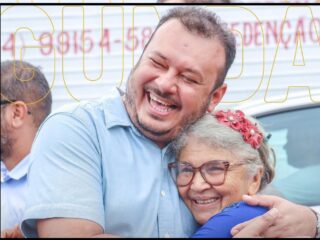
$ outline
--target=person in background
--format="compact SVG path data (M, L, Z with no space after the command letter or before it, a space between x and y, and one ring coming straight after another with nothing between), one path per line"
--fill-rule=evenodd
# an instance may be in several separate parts
M30 165L29 152L39 126L51 111L52 99L48 83L44 75L40 69L24 61L5 61L1 63L1 234L4 230L16 228L20 222L25 209L27 193L27 171Z
M264 137L263 129L255 122L251 121L240 110L219 110L213 114L208 113L181 133L174 141L172 145L177 161L168 165L172 177L177 185L179 193L198 223L203 226L191 236L197 238L225 238L232 237L231 229L236 225L268 212L268 208L257 206L251 206L241 201L244 194L253 195L260 191L273 180L275 158Z
M186 237L191 235L197 226L191 214L179 196L177 189L167 170L167 164L174 161L174 157L168 150L171 142L183 129L197 120L207 112L212 111L221 100L227 88L224 80L235 57L236 45L234 36L217 18L213 12L204 8L191 6L172 8L161 19L137 63L130 73L125 94L67 107L50 115L42 125L36 138L30 156L33 162L29 172L28 184L29 188L28 204L21 226L24 235L28 237L89 237L104 234L110 234L125 237ZM275 233L285 236L289 233L285 229L294 229L306 235L315 236L316 215L307 207L283 204L284 199L275 202L271 200L287 220L273 222L280 229Z

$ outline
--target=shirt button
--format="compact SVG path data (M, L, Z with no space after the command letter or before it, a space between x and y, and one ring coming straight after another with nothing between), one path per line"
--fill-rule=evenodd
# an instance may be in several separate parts
M164 238L170 238L170 236L167 232L164 236Z
M162 190L160 194L161 194L161 195L163 198L166 194L164 190Z

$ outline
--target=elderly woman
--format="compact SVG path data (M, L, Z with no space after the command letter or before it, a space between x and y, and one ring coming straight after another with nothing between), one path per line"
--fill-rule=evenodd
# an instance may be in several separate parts
M233 226L265 213L268 209L257 206L250 206L241 201L243 194L251 195L255 194L264 188L272 179L274 175L274 156L264 137L261 127L247 118L242 111L221 111L214 112L214 116L209 113L203 117L184 131L173 143L177 161L169 164L170 173L176 183L181 197L199 224L204 225L191 237L232 237L230 232Z

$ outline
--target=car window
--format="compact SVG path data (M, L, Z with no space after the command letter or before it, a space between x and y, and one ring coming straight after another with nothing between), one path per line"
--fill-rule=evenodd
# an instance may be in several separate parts
M276 164L276 171L275 178L267 192L271 189L274 193L284 197L291 201L301 204L311 206L320 204L320 120L320 106L312 107L273 114L267 116L257 117L268 133L273 134L269 142L274 149L277 157Z

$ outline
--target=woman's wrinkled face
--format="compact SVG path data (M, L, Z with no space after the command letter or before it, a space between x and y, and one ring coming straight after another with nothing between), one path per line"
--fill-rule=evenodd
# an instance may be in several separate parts
M233 168L232 165L243 161L231 152L221 148L214 148L204 143L193 140L189 140L186 146L182 150L178 160L189 163L195 167L198 167L207 162L213 160L220 160L227 161L231 164L226 174L224 183L218 186L212 186L205 181L199 171L196 171L192 181L189 185L182 187L178 187L179 193L187 206L192 213L198 223L203 224L209 220L209 218L218 213L224 208L233 203L241 201L243 194L253 194L257 192L256 184L253 177L249 178L246 169L246 165L234 166Z

